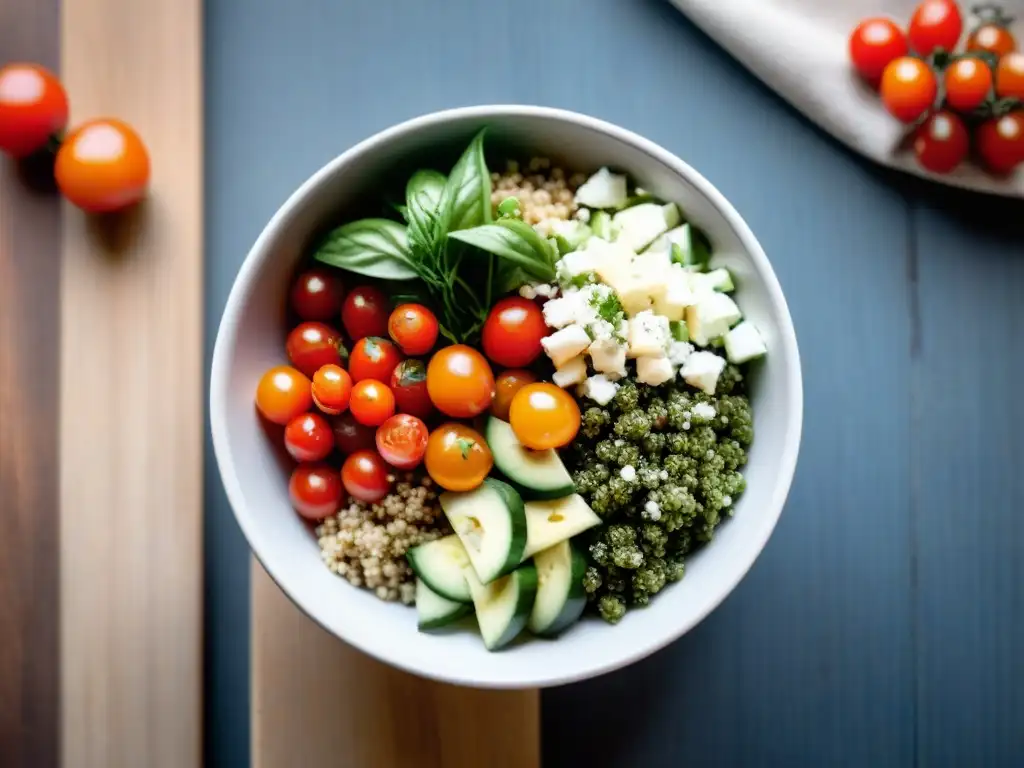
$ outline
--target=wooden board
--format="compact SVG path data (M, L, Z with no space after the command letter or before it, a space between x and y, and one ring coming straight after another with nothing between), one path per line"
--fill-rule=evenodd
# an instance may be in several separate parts
M252 568L253 602L253 632L252 755L255 768L288 768L301 765L334 765L364 768L478 768L535 768L540 765L538 692L483 691L439 684L390 668L345 645L313 623L294 606L254 560Z
M119 116L135 126L150 147L153 181L150 199L141 208L115 220L96 221L66 208L63 241L60 482L63 765L72 768L189 768L201 760L202 487L202 120L201 3L197 0L64 0L62 8L62 66L75 120L104 115Z

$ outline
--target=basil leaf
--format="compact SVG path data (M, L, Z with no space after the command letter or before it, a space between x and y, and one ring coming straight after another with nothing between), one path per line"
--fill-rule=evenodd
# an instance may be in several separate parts
M317 260L364 276L395 280L416 278L418 274L409 250L406 227L388 219L364 219L344 225L330 232L313 256Z
M482 129L474 138L455 165L447 181L439 208L441 212L446 231L461 230L485 224L491 220L491 182L483 151L483 140L486 129Z
M499 297L517 291L522 286L530 282L530 277L522 268L515 266L510 262L502 262L502 266L499 269L494 288L494 296Z
M411 177L406 186L406 203L404 215L409 224L409 238L424 249L432 249L443 233L440 224L439 208L447 180L443 174L430 170L419 170Z
M496 255L521 268L526 272L542 280L553 280L555 276L553 247L549 241L542 237L528 224L520 220L510 219L501 219L494 223L449 233L450 238L472 245L482 250Z

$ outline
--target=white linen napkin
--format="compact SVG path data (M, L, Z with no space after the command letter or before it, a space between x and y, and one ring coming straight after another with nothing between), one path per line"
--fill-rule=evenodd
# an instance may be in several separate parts
M848 36L863 17L888 15L905 30L917 0L669 0L741 63L818 125L855 150L887 166L950 185L1007 196L1024 197L1024 165L1008 178L993 177L967 161L950 174L935 174L920 168L911 152L900 147L906 128L887 113L877 96L853 71L848 56ZM1023 7L1019 0L1004 0L1004 11L1017 18L1013 30L1020 46L1024 48ZM961 2L965 33L974 26L975 20L969 13L971 2Z

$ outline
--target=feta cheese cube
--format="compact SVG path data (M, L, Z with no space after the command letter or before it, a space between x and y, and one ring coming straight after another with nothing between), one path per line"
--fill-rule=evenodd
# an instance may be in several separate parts
M616 208L624 204L628 198L627 183L627 177L623 175L612 174L607 167L603 167L578 188L575 197L577 204L593 208Z
M733 299L726 294L712 291L695 306L687 308L687 322L691 337L698 346L705 346L713 339L725 335L731 327L742 318L742 314Z
M603 406L608 404L616 394L619 385L601 374L597 374L586 379L581 388L581 395L590 399Z
M594 272L600 260L599 256L596 252L588 250L578 250L567 254L559 261L557 267L558 271L570 278L587 272Z
M726 354L729 361L737 364L742 363L766 354L767 348L756 327L748 321L740 323L725 335L724 342Z
M560 366L558 366L552 376L552 381L559 387L566 388L574 384L581 383L587 376L587 367L585 359L582 355L578 355Z
M693 346L687 342L671 341L669 344L667 357L672 364L677 367L683 365L693 351Z
M655 356L661 356L665 353L670 336L669 332L668 319L647 310L639 313L629 321L629 332L628 339L629 353L630 357Z
M596 371L620 378L626 375L626 346L610 336L606 338L597 337L588 349L592 365Z
M637 380L648 385L657 386L671 379L674 374L672 365L668 358L663 356L659 357L650 356L637 358L636 364L637 370Z
M689 356L680 371L680 375L688 384L709 394L714 394L717 382L726 364L725 359L713 353L705 351L696 351Z
M541 340L542 347L557 368L585 350L590 345L591 340L585 329L581 326L574 324L565 327L546 337Z

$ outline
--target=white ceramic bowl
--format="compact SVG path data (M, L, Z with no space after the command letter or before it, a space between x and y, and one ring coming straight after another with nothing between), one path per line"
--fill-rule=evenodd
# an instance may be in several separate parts
M482 106L439 112L414 119L378 133L336 158L306 181L279 209L247 256L229 296L216 341L211 378L211 422L216 459L235 515L256 556L284 592L309 616L340 639L388 663L423 676L479 687L510 688L546 686L584 679L627 665L656 651L694 627L732 591L763 549L783 509L797 460L802 425L802 382L795 334L783 294L765 254L743 219L712 185L678 157L638 135L597 119L561 110L524 106ZM632 611L614 628L596 619L583 621L555 641L531 640L496 653L487 652L475 632L435 635L418 633L413 609L383 602L330 573L322 564L314 536L289 506L286 471L279 460L279 450L269 443L252 404L257 381L266 368L284 362L283 310L289 278L316 231L338 220L372 195L382 177L423 164L444 171L474 132L489 124L487 147L504 142L560 161L567 169L592 170L606 164L627 170L639 184L662 198L680 203L687 216L707 231L716 248L716 263L728 266L738 276L738 304L763 333L769 352L752 391L756 436L745 472L748 484L732 518L722 525L712 544L688 561L685 579L660 593L646 609Z

